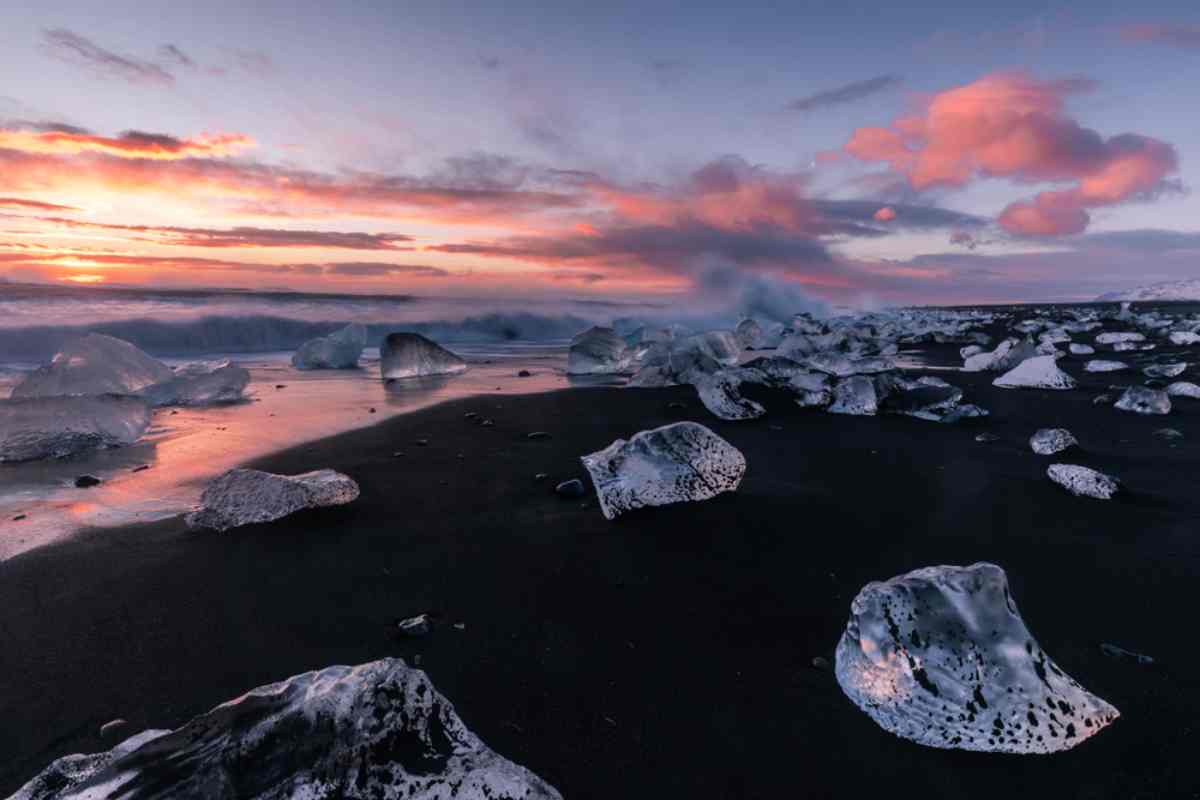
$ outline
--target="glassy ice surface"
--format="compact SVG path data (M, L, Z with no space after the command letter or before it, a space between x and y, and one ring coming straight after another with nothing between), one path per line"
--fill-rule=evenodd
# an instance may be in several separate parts
M43 459L61 459L91 450L134 444L150 424L150 411L144 400L118 395L20 398L0 401L0 462L22 462Z
M352 323L331 335L310 340L301 345L293 355L291 361L292 365L298 369L347 369L356 367L367 342L368 334L366 326L360 323Z
M1011 595L1004 570L994 564L980 563L965 567L933 566L865 586L853 601L849 621L836 649L836 678L847 697L887 731L920 744L941 748L1016 753L1048 753L1069 749L1100 731L1120 715L1114 707L1090 693L1053 663L1028 630Z
M36 369L12 390L14 398L80 395L121 394L132 395L154 384L169 380L173 377L171 370L164 364L126 341L101 334L91 334L69 341L55 356L51 362Z
M456 374L467 369L467 364L461 357L422 335L414 333L399 332L389 334L384 340L380 349L382 377L388 380Z
M736 490L746 469L745 458L737 449L705 426L692 422L681 422L634 434L629 440L618 439L606 448L581 459L593 481L603 513L609 520L637 508L708 499L721 493Z

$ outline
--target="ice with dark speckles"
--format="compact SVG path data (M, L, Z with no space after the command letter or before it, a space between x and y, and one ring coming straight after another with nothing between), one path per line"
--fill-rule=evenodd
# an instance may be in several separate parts
M736 490L745 472L746 462L741 452L705 426L692 422L681 422L637 433L628 440L618 439L604 449L580 458L595 486L603 515L611 520L623 513L639 508L710 499L722 493Z
M1011 595L1004 570L992 563L978 563L967 567L931 566L863 587L852 603L850 619L836 650L836 677L845 694L884 729L900 737L931 747L1010 753L1049 753L1070 749L1114 721L1120 714L1113 706L1091 694L1058 667L1043 650L1026 627Z
M533 773L493 752L465 726L448 700L437 692L423 671L408 667L402 659L388 658L354 667L333 666L258 688L193 719L175 731L146 731L101 754L67 756L53 762L9 800L161 800L185 798L239 798L243 800L449 800L562 800L558 792Z

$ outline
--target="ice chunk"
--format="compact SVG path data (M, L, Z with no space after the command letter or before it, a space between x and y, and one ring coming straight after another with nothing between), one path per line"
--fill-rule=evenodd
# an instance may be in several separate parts
M753 419L761 416L766 412L762 405L741 395L740 387L743 382L761 382L761 374L756 375L754 371L731 368L709 375L697 375L693 382L699 397L705 408L722 420L731 421Z
M757 321L751 318L747 318L740 321L735 328L734 333L742 347L748 350L761 337L763 332L761 327Z
M979 345L969 345L959 349L960 357L965 360L971 357L985 352L984 348Z
M1173 397L1177 396L1195 399L1200 399L1200 385L1191 382L1182 381L1175 382L1167 386L1166 391L1169 396Z
M1148 415L1152 414L1163 415L1168 414L1171 410L1171 402L1167 392L1140 386L1128 387L1114 405L1117 409Z
M1170 333L1168 338L1172 344L1179 346L1193 345L1200 342L1200 333L1189 331L1175 331Z
M1143 373L1149 377L1162 378L1168 378L1180 376L1187 369L1188 365L1186 362L1179 363L1157 364L1148 366L1143 369Z
M629 440L618 439L605 449L582 457L582 462L594 483L604 516L611 520L621 514L638 508L709 499L721 493L736 490L746 469L745 458L737 449L706 427L695 422L680 422L636 434Z
M1152 343L1122 341L1112 345L1113 352L1142 351L1146 351L1155 349L1156 345Z
M158 800L162 798L239 798L243 800L279 800L283 798L373 798L377 800L413 800L423 798L562 800L558 792L533 773L490 750L458 717L452 704L433 687L427 675L394 657L353 667L333 666L258 688L191 720L175 731L148 731L102 754L68 756L58 760L16 792L11 800L58 800L119 797L125 800Z
M1089 345L1077 343L1071 343L1069 346L1070 353L1076 355L1089 355L1095 353L1095 349Z
M834 388L832 402L828 409L829 413L852 415L875 415L879 408L879 398L874 381L870 378L865 376L852 376L839 381Z
M1078 444L1077 440L1067 429L1059 428L1040 429L1031 436L1030 445L1033 452L1042 455L1053 455Z
M623 372L629 368L632 355L629 351L626 343L612 328L596 327L589 329L575 336L569 346L567 373L577 375L604 374L615 374Z
M150 422L150 409L145 401L132 397L112 395L30 398L0 400L0 463L70 456L93 448L131 445L144 433Z
M1048 477L1074 495L1103 499L1109 499L1119 491L1120 483L1116 478L1087 467L1062 463L1050 465L1047 470Z
M1145 335L1137 332L1106 332L1096 336L1095 340L1097 344L1113 344L1127 342L1141 342L1145 341Z
M171 379L172 373L168 367L126 341L101 334L89 334L66 343L49 364L40 367L29 374L12 392L12 398L110 394L132 395L151 385Z
M291 363L295 368L304 370L321 369L348 369L357 367L359 359L366 344L368 332L366 327L360 323L351 323L340 330L327 336L310 340L302 344L292 356Z
M1119 361L1099 359L1094 359L1085 363L1084 370L1090 373L1111 372L1124 370L1130 368L1127 363Z
M256 470L239 468L228 471L211 482L202 493L199 509L186 517L188 527L223 531L244 525L272 521L304 509L346 504L358 498L359 488L354 480L328 468L292 476L280 475Z
M803 359L804 364L814 369L839 377L847 377L855 375L877 374L895 369L895 362L885 357L872 357L851 359L839 353L827 352L822 352Z
M462 358L421 335L416 333L398 332L387 335L380 349L382 378L386 380L442 375L456 374L467 370L467 364Z
M967 371L1004 371L1012 368L1024 360L1037 355L1037 349L1032 343L1010 338L1000 343L994 351L975 354L965 358L963 369Z
M213 362L194 362L176 369L170 379L145 388L137 393L155 406L181 405L186 406L198 406L237 402L244 399L244 391L250 380L250 374L245 368L231 364L228 360Z
M1002 388L1030 388L1060 390L1075 389L1076 381L1057 367L1054 356L1037 356L1023 361L1008 372L993 381L993 385Z
M895 381L883 404L885 411L932 421L940 421L955 409L963 396L961 389L950 385L931 385L918 382Z
M1004 571L994 564L978 563L967 567L949 566L928 567L864 587L852 602L850 619L836 649L836 677L845 695L884 729L900 737L931 747L1007 753L1047 753L1069 749L1101 730L1120 715L1114 707L1085 690L1051 661L1027 628L1013 601Z

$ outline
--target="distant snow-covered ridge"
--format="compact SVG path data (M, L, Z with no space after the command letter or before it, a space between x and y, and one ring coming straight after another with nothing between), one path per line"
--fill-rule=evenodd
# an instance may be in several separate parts
M1186 279L1176 281L1164 282L1122 291L1106 293L1098 297L1096 301L1200 301L1200 279Z

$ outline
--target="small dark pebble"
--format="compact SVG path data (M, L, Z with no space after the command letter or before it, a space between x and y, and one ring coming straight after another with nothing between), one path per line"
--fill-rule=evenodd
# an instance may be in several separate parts
M490 427L494 426L494 421L490 419L484 419L480 424L481 426L486 427Z
M522 369L517 374L518 377L530 377L533 375L530 371Z
M682 402L674 401L667 404L667 409L672 410L681 410L686 408L686 404Z
M975 442L986 443L991 443L999 441L1001 437L992 433L985 432L975 435Z
M534 481L541 481L549 478L550 477L548 473L537 473L534 477Z
M13 521L19 521L23 520L27 518L27 515L23 514L19 514L13 517Z
M286 388L286 384L278 384L274 386L276 390Z
M527 438L532 440L536 440L547 439L551 438L551 434L545 431L535 431L527 434Z
M1110 404L1115 403L1111 394L1102 394L1095 397L1092 401L1093 405Z
M824 671L829 671L831 668L830 662L826 658L819 656L812 658L811 664L815 668Z
M406 454L402 451L396 451L392 453L393 458L394 457L402 457Z
M151 467L148 465L139 465L131 471L135 473L147 470Z
M84 475L76 478L74 482L75 487L80 488L88 488L98 485L102 482L101 479L91 475Z
M419 439L414 441L414 445L423 447L428 446L429 442L427 439Z
M475 419L479 417L479 414L476 412L467 412L463 415L465 419Z
M373 414L377 413L377 411L375 407L370 407L369 409L369 413Z
M179 413L178 410L172 410L170 413L170 415L176 415Z
M577 479L572 479L559 483L555 488L555 492L560 496L573 498L582 497L585 493L585 489L581 480Z

